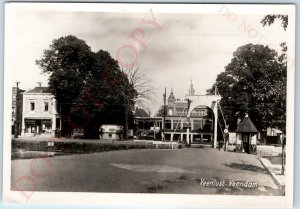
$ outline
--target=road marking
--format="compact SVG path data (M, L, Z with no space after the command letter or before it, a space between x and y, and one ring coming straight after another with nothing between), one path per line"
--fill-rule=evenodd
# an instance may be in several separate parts
M137 164L110 164L116 167L132 171L139 172L156 172L163 173L161 172L172 173L196 173L191 171L182 169L169 166L161 165L155 165Z

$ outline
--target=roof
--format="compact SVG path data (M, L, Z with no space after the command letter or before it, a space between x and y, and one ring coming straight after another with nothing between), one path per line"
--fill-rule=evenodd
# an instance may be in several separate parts
M175 101L175 97L173 93L174 92L171 92L168 98L168 101L172 100Z
M50 92L48 87L34 87L36 88L26 91L26 93L52 93Z
M134 117L134 119L143 120L153 120L151 119L156 120L160 120L164 117Z
M17 87L12 87L12 92L16 94L17 90ZM25 92L26 91L19 88L18 89L19 93Z
M238 124L236 131L238 133L257 133L258 131L254 125L251 120L248 116L247 114L244 119Z

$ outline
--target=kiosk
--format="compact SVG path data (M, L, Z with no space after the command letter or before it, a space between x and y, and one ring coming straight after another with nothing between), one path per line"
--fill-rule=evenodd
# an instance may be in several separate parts
M236 131L236 152L245 152L249 154L256 154L257 146L257 137L258 131L254 125L251 120L248 116L248 114L247 113L245 117L238 125Z

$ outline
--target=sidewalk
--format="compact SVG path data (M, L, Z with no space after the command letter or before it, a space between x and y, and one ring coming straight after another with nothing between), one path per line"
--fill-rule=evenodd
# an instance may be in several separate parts
M268 159L264 158L260 158L259 160L269 173L278 187L282 192L284 195L285 189L285 175L282 175L281 173L282 165L274 164L271 163Z

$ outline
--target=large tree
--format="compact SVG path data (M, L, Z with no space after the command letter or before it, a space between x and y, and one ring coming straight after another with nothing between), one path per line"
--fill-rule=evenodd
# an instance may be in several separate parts
M128 79L120 69L117 61L112 58L108 52L101 50L97 52L92 52L90 47L82 40L70 35L53 40L48 50L45 50L41 59L37 60L37 64L41 67L44 73L50 74L49 79L49 89L56 97L62 119L62 131L65 136L70 136L74 128L84 128L85 138L96 138L100 124L105 123L115 123L124 124L124 104L121 92L125 85L131 92L132 86L128 85Z
M148 79L146 75L143 71L140 65L136 64L130 68L123 68L122 71L125 74L122 76L128 80L128 82L122 82L123 86L122 90L120 92L122 95L124 107L125 115L124 134L124 138L127 139L128 137L127 133L128 127L128 118L130 114L133 114L134 109L134 105L138 108L148 109L148 107L152 102L153 88L151 85L151 80Z
M266 46L260 45L247 44L238 48L233 54L233 57L231 61L225 68L225 72L220 73L217 77L216 81L212 88L208 90L208 94L214 94L216 86L222 98L220 105L223 111L229 125L229 130L235 130L238 118L243 118L246 112L248 113L258 130L262 131L269 127L278 128L285 131L286 121L286 78L287 74L286 69L286 61L284 53L286 49L283 44L283 51L280 55L275 51Z
M152 85L152 80L149 79L143 69L140 64L136 64L129 68L123 68L122 70L125 74L126 75L131 86L133 86L136 91L134 97L135 95L134 100L136 107L146 109L148 110L150 105L152 105L154 101L153 102L154 89Z

